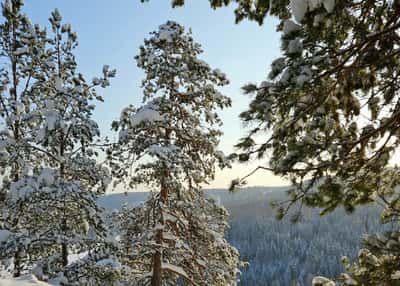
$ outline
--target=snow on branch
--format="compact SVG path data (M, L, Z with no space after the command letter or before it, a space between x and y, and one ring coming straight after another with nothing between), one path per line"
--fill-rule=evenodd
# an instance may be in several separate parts
M166 263L162 263L162 269L165 270L169 271L179 276L184 278L185 279L193 285L197 285L188 275L182 268L171 264Z

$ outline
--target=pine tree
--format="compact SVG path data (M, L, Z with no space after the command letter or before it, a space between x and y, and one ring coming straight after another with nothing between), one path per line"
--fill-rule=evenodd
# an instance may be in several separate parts
M152 34L140 49L140 54L136 57L137 65L145 71L146 76L142 83L144 105L136 110L132 105L123 110L120 120L113 123L114 129L119 132L119 142L110 154L114 176L121 181L127 182L130 187L140 184L147 185L151 191L150 197L143 205L133 209L127 209L121 214L123 218L121 240L124 254L122 258L130 268L134 285L176 285L176 283L198 285L235 285L239 267L238 252L224 240L227 215L226 210L204 195L201 185L214 177L215 165L225 166L227 163L222 153L216 149L221 133L215 126L222 124L215 109L230 106L231 100L219 92L215 87L226 85L228 81L223 73L216 69L211 69L208 64L197 58L202 51L199 44L194 42L190 33L186 33L183 27L173 21L169 21Z
M277 16L280 20L277 30L282 32L282 46L283 56L273 62L267 80L259 85L250 84L244 87L244 92L255 95L248 110L240 115L244 123L254 126L238 145L243 152L238 155L239 160L247 161L254 157L264 158L267 153L272 153L268 166L259 167L291 179L296 188L289 193L290 199L287 204L279 204L279 217L285 215L292 206L298 204L299 210L292 219L297 220L303 205L322 208L324 214L341 206L350 212L360 205L377 201L384 205L383 222L396 222L396 230L380 235L367 238L365 243L366 249L361 252L356 264L349 267L354 273L360 285L396 285L399 276L397 271L399 263L395 242L399 236L397 231L400 208L400 199L396 188L399 184L400 172L393 156L399 151L399 53L400 1L373 1L295 0L273 1L210 1L212 7L217 8L233 2L238 4L236 11L237 20L248 18L262 23L267 14ZM266 130L272 133L266 140L259 142ZM172 5L184 5L184 0L176 0Z
M60 13L55 9L50 19L54 36L50 41L48 52L52 57L52 61L47 63L43 68L48 72L44 79L48 84L43 91L44 96L40 99L39 110L43 120L37 129L37 143L42 145L47 154L52 154L45 158L46 164L56 172L59 186L57 192L63 210L59 232L67 236L70 231L72 236L78 230L73 229L83 222L87 223L91 227L101 224L95 200L95 196L104 192L109 180L109 176L106 169L96 163L97 151L92 149L92 144L100 134L97 123L91 118L94 107L94 100L103 100L96 94L95 86L105 87L109 85L108 78L114 76L115 72L109 70L108 66L104 66L102 77L93 79L92 83L87 83L81 74L76 71L77 64L72 50L77 46L77 38L69 24L62 25ZM67 259L68 253L67 246L63 244L62 249L62 263L65 267L68 263Z
M108 170L97 163L98 153L94 146L100 135L97 123L91 118L94 108L94 100L103 100L96 92L96 87L106 88L109 84L109 78L115 76L115 71L104 65L102 76L87 83L82 74L77 72L77 65L73 52L77 44L77 36L69 24L61 25L61 16L56 9L49 18L53 34L48 35L37 27L37 32L29 30L32 39L40 32L40 43L30 48L27 41L18 43L19 54L26 54L28 60L26 66L16 65L16 74L25 75L26 87L20 99L26 112L22 117L25 121L23 126L18 120L19 131L25 135L22 147L10 141L10 147L21 153L19 161L26 165L14 167L9 173L14 175L14 180L3 180L3 188L7 190L4 223L5 228L10 232L9 238L1 243L5 254L14 253L15 275L19 276L22 268L18 262L22 252L26 261L23 270L36 273L40 279L47 279L65 275L64 285L68 279L75 281L79 277L79 285L91 285L96 281L103 281L104 271L108 276L110 265L101 261L109 258L107 234L101 209L97 206L96 198L105 191L110 179ZM5 1L4 9L17 9L11 15L19 13L22 5L20 1ZM74 264L70 264L69 255L88 252L88 256ZM30 81L35 81L31 88ZM2 169L7 174L9 170ZM2 101L8 100L5 96ZM34 62L31 58L39 60Z
M72 30L70 25L61 23L62 17L56 9L50 18L53 33L53 37L49 38L49 46L47 53L51 56L51 60L42 66L45 75L43 81L42 96L38 103L38 111L41 116L41 123L36 130L36 143L41 146L47 155L43 159L42 164L50 169L51 187L48 191L48 212L51 216L51 220L46 222L48 238L60 246L60 254L59 268L65 270L69 263L68 256L71 252L76 254L87 251L97 260L101 259L99 247L105 243L106 231L102 216L102 210L97 206L96 201L97 196L103 193L111 179L106 168L97 163L98 153L92 146L99 138L100 132L97 123L91 118L95 105L95 101L103 101L102 97L96 94L96 87L106 88L109 84L109 78L115 76L115 71L104 65L101 77L95 78L88 84L82 74L77 72L77 65L73 52L77 44L77 35ZM67 271L69 275L75 273L80 270L73 269L72 271ZM80 281L82 286L85 281Z
M37 85L38 65L47 58L44 49L46 42L45 32L40 27L32 25L29 20L21 11L23 3L21 0L9 0L2 2L2 14L5 20L0 26L0 43L1 55L3 59L0 74L1 89L0 100L1 132L0 130L0 171L2 176L1 185L2 202L0 215L3 235L3 240L13 234L6 246L7 250L2 249L1 256L13 256L14 270L14 275L19 276L22 270L27 238L22 233L25 227L21 216L29 206L29 203L22 199L8 200L11 194L10 189L11 184L17 184L31 169L40 155L35 151L33 141L33 127L35 116L35 97ZM0 242L6 245L6 240Z
M262 158L267 151L272 151L269 169L277 174L289 177L296 187L290 193L290 201L286 204L279 204L279 214L284 215L293 204L322 208L322 214L332 211L341 205L350 213L357 207L372 202L378 202L384 205L383 222L397 221L400 208L397 187L400 181L400 171L391 159L399 147L399 66L400 58L398 52L400 22L398 17L400 6L397 1L339 1L291 1L289 8L295 21L283 17L278 29L282 30L282 42L283 56L273 62L268 80L257 86L248 84L243 90L256 95L248 110L241 115L242 121L258 125L238 145L244 152L238 156L245 161L255 154ZM400 237L396 229L378 236L369 236L365 242L366 249L362 250L356 264L348 267L354 274L354 278L344 275L342 279L344 285L354 285L356 279L360 285L396 285L398 264L396 244L390 243ZM255 137L261 134L264 130L272 130L272 135L258 146ZM364 263L375 259L376 264ZM299 217L299 211L294 218Z

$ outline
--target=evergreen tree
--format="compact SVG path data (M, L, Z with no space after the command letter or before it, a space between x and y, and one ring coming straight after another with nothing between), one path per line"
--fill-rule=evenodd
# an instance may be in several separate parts
M91 118L94 107L94 100L103 100L96 93L96 87L108 87L110 78L116 74L105 65L101 77L93 79L89 84L78 71L73 51L77 44L77 37L69 24L62 25L60 13L56 9L49 18L53 34L49 36L38 28L37 32L29 30L32 39L40 32L40 37L37 45L40 49L29 46L27 41L18 43L18 54L27 54L26 58L31 60L25 66L21 64L16 66L15 74L25 75L26 83L17 78L17 87L27 84L18 103L24 107L25 115L18 108L16 118L23 118L25 126L16 121L12 135L16 136L15 125L26 127L17 129L24 136L20 147L8 139L9 146L22 154L16 161L24 165L16 165L8 172L5 162L2 171L14 176L13 180L3 180L3 188L7 190L4 220L4 228L10 233L2 243L2 248L6 257L14 253L15 276L20 275L22 268L18 261L23 253L26 260L25 270L34 272L40 279L49 279L61 274L66 285L68 279L80 285L91 285L99 279L103 279L103 272L109 272L110 265L101 261L110 256L107 250L107 233L102 216L102 211L96 204L96 197L105 191L110 179L108 170L97 163L98 153L93 147L100 135L97 123ZM11 15L19 14L22 5L21 1L6 1L3 10L12 9ZM74 264L70 264L69 255L88 252L88 257ZM35 81L31 88L30 81ZM4 96L3 101L10 100ZM3 115L8 116L6 110ZM34 62L31 58L39 60Z
M99 139L100 133L98 125L91 117L95 107L94 101L103 101L102 97L97 95L95 87L106 88L109 84L109 78L115 76L115 71L104 65L101 77L95 78L89 83L84 79L83 75L77 72L77 65L73 52L77 44L77 36L69 24L62 25L60 13L55 9L50 18L53 36L48 39L49 45L47 52L50 56L50 60L41 67L44 74L41 95L37 103L41 121L36 130L36 143L41 146L47 156L42 159L42 164L50 175L51 186L46 191L47 212L51 216L44 226L49 241L60 250L58 265L64 272L69 263L68 258L69 254L77 254L87 251L96 260L102 259L103 251L98 247L104 247L107 232L102 216L102 210L97 206L96 201L97 196L103 193L111 179L107 169L98 164L98 152L92 145ZM75 264L68 268L67 274L82 276L79 269L82 263L80 260L78 270ZM81 279L79 283L83 285L88 282ZM90 264L90 259L86 262Z
M259 167L291 179L296 188L289 193L290 199L286 204L279 204L279 217L285 215L290 207L296 204L300 207L293 218L298 219L303 205L322 208L322 214L333 210L340 205L350 212L357 206L376 201L384 205L383 222L393 221L397 226L400 209L400 198L396 188L399 184L400 173L393 157L399 150L399 117L400 113L399 78L399 53L400 1L316 0L253 1L209 1L214 9L235 2L239 5L236 11L237 20L247 18L261 22L269 14L277 16L280 20L277 30L282 32L282 46L283 56L272 63L268 79L259 85L250 84L244 87L244 91L255 95L248 110L240 115L244 123L254 126L238 145L243 152L238 155L239 160L247 161L254 157L262 158L271 151L269 166ZM361 285L397 285L399 276L397 271L399 263L396 244L392 242L397 240L400 233L396 230L366 239L366 250L361 251L357 263L350 267ZM267 139L259 142L266 130L272 133ZM365 262L365 257L373 257L374 263ZM176 0L172 5L183 5L184 1Z
M24 199L8 200L11 195L9 185L18 183L32 168L40 155L35 150L33 142L33 129L35 118L35 96L38 85L37 78L40 74L37 67L48 58L45 53L46 34L40 27L32 25L29 20L21 11L23 4L22 0L7 0L2 3L2 14L5 20L0 26L0 52L2 59L0 77L1 86L0 103L1 128L0 135L0 171L2 176L1 185L1 193L2 199L0 207L2 211L0 215L2 232L2 239L1 244L7 244L6 248L1 251L1 257L13 257L14 275L19 276L22 270L27 237L23 233L25 226L22 215L30 206ZM13 233L12 239L6 240Z
M119 141L110 156L112 160L113 172L116 178L123 182L126 177L130 187L140 184L147 185L151 191L150 197L142 206L126 210L121 214L124 219L122 226L121 242L123 246L123 258L131 270L129 279L133 279L136 285L151 285L155 286L183 284L202 285L235 285L239 267L238 252L224 240L227 215L226 210L204 196L200 186L214 177L215 165L225 166L227 162L223 154L216 149L221 133L215 126L222 125L215 109L230 106L231 100L219 92L215 87L226 85L228 81L223 73L216 69L211 69L208 64L197 58L202 51L199 44L194 42L190 33L186 33L183 27L169 20L148 38L140 49L140 54L136 57L138 66L145 70L146 76L142 83L144 94L144 105L138 109L131 106L123 110L120 120L113 123L113 128L119 132Z
M282 42L283 56L273 62L268 80L257 86L249 85L244 88L246 92L256 94L248 110L241 115L243 122L258 124L238 145L244 152L238 157L246 162L254 154L262 158L267 151L272 151L269 169L277 174L289 177L296 187L289 193L290 199L287 204L279 204L279 215L284 215L293 204L304 205L322 208L322 215L342 205L349 213L357 206L376 201L384 205L383 222L397 222L400 209L397 187L400 181L400 171L391 159L399 147L399 58L398 50L400 21L398 17L400 4L396 1L291 1L290 8L296 22L283 18L279 27L283 31ZM372 236L366 239L365 246L367 250L361 251L357 264L350 267L360 285L396 285L398 279L396 275L399 263L396 244L386 243L398 237L397 229L379 236ZM271 137L257 146L255 137L267 129L272 131ZM367 252L376 257L377 265L364 263ZM343 282L346 286L356 281L344 274ZM300 210L294 218L299 218Z

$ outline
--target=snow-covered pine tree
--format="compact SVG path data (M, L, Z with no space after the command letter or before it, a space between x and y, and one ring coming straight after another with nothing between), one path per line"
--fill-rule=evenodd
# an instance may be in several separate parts
M97 196L103 193L111 179L108 170L104 167L98 164L98 152L94 146L100 135L98 124L92 119L92 114L95 107L95 101L104 101L96 92L96 87L106 88L109 84L109 78L115 77L115 70L110 70L108 66L104 66L101 77L94 78L89 84L77 70L77 63L73 53L77 43L77 35L72 30L70 25L61 23L61 16L56 9L49 18L53 34L48 39L48 46L46 52L50 56L50 60L41 65L43 73L41 88L36 102L38 114L41 120L36 129L36 143L44 154L35 174L30 179L36 180L36 184L41 197L46 203L46 218L40 226L41 232L40 236L42 240L47 242L50 249L47 259L41 258L47 271L54 275L56 270L61 271L68 275L72 275L72 279L81 276L81 261L69 266L69 255L88 252L87 266L103 258L108 258L108 254L103 252L107 233L102 216L102 211L97 205L96 200ZM91 284L84 278L80 278L79 285ZM89 281L96 278L88 277Z
M398 221L400 210L399 192L395 190L400 182L400 172L393 155L398 156L400 128L399 124L400 110L399 81L400 1L322 0L243 1L235 0L209 0L214 8L237 2L236 17L237 21L247 17L261 24L268 13L281 19L277 29L283 32L282 40L283 56L272 63L271 70L267 80L258 86L252 84L245 87L245 91L255 95L247 112L240 115L245 123L254 123L256 127L237 145L244 151L238 158L246 162L254 155L262 158L270 150L273 154L269 166L262 167L278 174L290 177L298 188L291 193L289 203L279 209L279 217L287 213L288 208L296 203L320 207L326 212L331 211L341 204L350 212L357 206L373 201L378 201L384 205L383 222L395 222L396 229L388 233L367 238L365 245L367 249L362 250L356 264L349 267L360 285L397 285L400 277L398 243L393 243L399 240ZM266 130L272 130L272 135L260 143L259 137ZM344 274L343 284L357 283ZM185 0L176 0L171 3L176 6L183 5Z
M197 57L202 51L200 45L193 41L191 33L186 33L180 24L169 21L152 34L140 49L140 54L136 57L138 66L145 71L146 76L142 83L144 94L144 105L138 109L130 106L123 110L120 120L113 123L113 128L119 132L119 141L110 154L114 176L122 182L126 177L130 187L140 184L146 185L151 191L150 197L142 206L124 211L121 215L123 217L121 241L123 245L122 258L131 269L131 278L136 285L175 285L180 282L186 285L236 285L239 262L238 253L224 238L224 233L227 226L227 211L206 197L201 189L201 185L213 178L216 164L222 167L226 165L225 157L216 149L222 131L216 129L221 123L215 109L230 106L231 100L219 92L215 87L226 85L228 81L225 75L217 69L211 69L209 65Z
M54 277L59 272L80 285L93 284L116 272L109 260L101 260L110 256L105 250L107 233L102 218L102 210L96 205L96 197L104 191L110 179L108 170L97 163L98 153L92 146L99 137L99 130L96 122L91 119L95 100L103 100L96 93L96 87L105 87L109 85L109 78L116 74L105 65L101 77L93 79L89 84L78 71L73 51L77 44L77 37L68 24L61 25L61 17L57 10L50 16L53 35L48 36L35 26L36 31L30 28L28 36L39 43L35 46L27 41L17 42L18 55L26 55L25 65L17 63L14 74L21 76L15 80L18 87L24 87L21 97L16 104L22 105L26 113L22 114L21 109L11 109L18 113L9 120L10 112L4 111L3 115L7 124L17 118L20 134L25 136L20 146L4 136L11 134L15 137L14 124L11 131L5 130L2 142L9 144L4 149L2 158L11 160L12 148L16 149L14 160L22 164L8 171L4 162L2 172L15 176L10 180L3 180L3 189L7 190L4 221L4 227L8 234L2 242L2 254L14 254L15 276L19 275L23 268L18 261L22 252L28 260L24 266L26 271L34 271L42 280ZM10 18L20 14L22 1L6 1L3 9L6 17L7 9L11 9ZM70 266L69 255L88 252L88 257ZM1 102L14 101L4 95ZM30 164L24 163L32 157ZM8 28L7 20L3 29ZM21 124L23 118L25 126Z
M33 26L21 10L23 4L22 0L7 0L2 3L2 13L4 20L0 26L0 52L2 59L0 70L0 153L1 192L2 200L0 204L0 226L2 234L0 243L2 247L0 252L2 258L13 258L14 276L19 276L22 271L26 248L25 226L21 215L31 206L23 199L10 200L10 186L19 182L32 168L36 163L40 155L31 144L34 137L33 130L35 118L35 96L38 83L36 79L39 74L38 67L42 61L47 59L44 49L46 42L46 33L37 26Z
M279 216L285 215L291 206L298 205L300 211L302 205L321 208L323 214L342 206L349 212L367 203L377 202L385 207L381 217L384 223L393 222L393 229L385 234L368 236L365 241L366 249L362 250L356 264L347 267L354 275L355 280L344 274L342 280L344 285L399 285L399 233L400 195L396 189L400 182L400 171L394 159L400 148L400 92L400 56L399 52L400 36L400 3L396 1L373 1L291 0L274 12L282 18L278 28L282 33L282 44L283 56L273 62L267 80L257 86L250 83L244 90L255 95L247 111L240 115L243 121L257 126L238 145L243 151L238 158L246 161L253 156L264 157L267 151L271 151L268 169L276 174L289 177L296 187L292 190L287 204L279 204ZM260 136L266 130L270 130L272 135L260 142ZM300 212L296 212L294 219L299 218Z

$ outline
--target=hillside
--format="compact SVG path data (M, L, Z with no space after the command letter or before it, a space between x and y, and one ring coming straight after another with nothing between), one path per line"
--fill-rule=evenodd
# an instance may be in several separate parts
M379 209L373 206L357 211L349 216L342 209L321 218L316 210L305 209L302 221L297 224L293 224L287 219L276 221L274 213L269 204L273 200L284 199L286 187L252 187L245 188L238 192L232 193L222 189L208 190L207 193L227 208L230 213L230 223L231 227L227 235L228 240L240 251L243 260L248 261L251 265L246 269L242 269L241 285L251 286L310 285L311 278L316 275L336 276L343 270L340 260L341 256L348 255L352 258L356 255L361 245L360 237L366 233L384 230L377 220ZM125 202L129 205L136 205L145 200L148 193L140 192L122 194L110 194L100 199L99 204L109 210L119 209Z

